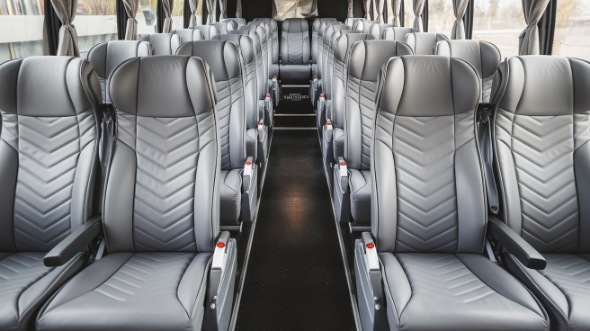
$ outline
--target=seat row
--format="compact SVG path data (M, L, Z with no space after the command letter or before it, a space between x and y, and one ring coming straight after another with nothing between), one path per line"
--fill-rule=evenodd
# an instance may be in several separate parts
M224 138L217 133L224 120L216 110L218 99L211 69L202 59L186 56L134 57L117 66L110 75L108 89L117 122L109 155L103 168L99 159L103 134L100 83L92 65L82 58L60 57L33 57L6 62L0 66L0 109L3 118L0 142L0 178L3 184L0 206L0 330L183 330L190 329L227 330L232 310L237 263L236 242L225 232L219 232L220 206L224 164L230 162L223 156Z

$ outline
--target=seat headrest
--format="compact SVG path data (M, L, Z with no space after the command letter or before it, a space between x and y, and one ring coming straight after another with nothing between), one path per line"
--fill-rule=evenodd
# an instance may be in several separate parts
M408 27L390 27L385 29L382 34L382 38L385 40L401 41L405 41L406 35L410 33L417 32L419 31L415 29Z
M215 103L215 99L208 67L201 59L195 57L175 56L159 56L156 57L135 58L127 61L115 70L110 79L109 91L112 103L117 112L122 112L139 116L165 118L172 118L193 116L203 113L213 111Z
M208 40L204 41L197 41L190 43L185 43L178 48L177 55L191 56L195 56L199 57L208 64L212 72L216 82L225 81L242 76L242 65L240 59L238 46L234 43L222 40Z
M375 40L374 36L370 34L360 33L351 33L347 34L343 34L336 39L333 45L335 59L346 64L348 59L348 55L352 47L356 42L368 40Z
M336 22L338 21L334 18L315 18L313 22L313 27L312 25L313 30L318 31L323 23L328 22Z
M252 40L248 36L240 34L228 34L216 36L213 40L223 40L231 42L238 45L240 51L245 64L249 64L255 62L255 56L256 56Z
M414 32L406 35L405 40L407 44L411 47L416 55L434 55L436 45L438 42L448 40L448 39L444 34L438 33Z
M590 62L574 58L547 56L519 56L510 58L500 64L500 69L494 79L492 93L492 100L499 98L497 105L502 109L519 115L548 116L569 115L587 112L590 106ZM501 82L506 85L505 92L501 95L496 95Z
M344 24L333 24L335 25L331 25L325 30L324 35L324 41L327 45L331 40L332 36L334 32L345 30L351 30L353 29L349 26Z
M247 30L236 30L229 33L230 34L241 35L248 36L251 40L254 46L257 52L259 47L260 49L260 39L258 33L255 32L257 31Z
M290 19L285 19L282 24L282 31L285 32L289 32L293 33L300 32L308 32L309 30L309 26L306 20L305 19L293 18L288 18Z
M481 86L478 75L474 68L463 60L457 58L437 56L416 56L395 57L389 60L380 75L380 85L378 95L378 111L391 113L398 116L424 117L447 116L459 114L470 111L475 111L479 103L481 92Z
M365 41L359 41L352 45L348 59L348 75L364 81L372 81L376 82L383 67L391 57L413 55L413 52L409 46L403 42L379 40L369 40Z
M198 29L187 28L189 29L179 29L172 32L180 36L182 42L189 42L193 41L204 40L206 39L202 31Z
M383 39L383 32L388 28L393 27L389 24L383 24L375 23L373 24L372 24L368 33L370 33L377 39Z
M446 40L437 43L435 53L436 55L457 57L466 61L475 68L482 78L487 78L493 76L495 73L501 60L501 56L500 52L496 46L486 41L464 40Z
M87 59L92 65L100 78L107 79L114 69L123 62L131 58L151 55L152 50L149 42L138 40L120 40L100 43L91 48L87 55Z
M75 115L96 107L101 99L101 91L98 78L90 63L83 59L72 57L43 57L39 56L9 61L0 66L0 81L3 85L0 89L0 111L7 113L28 116L51 117L59 117Z
M153 55L173 55L182 42L181 38L178 34L172 33L159 33L153 34L145 35L139 39L143 41L149 42L152 47L153 51Z
M195 26L191 29L197 30L201 32L204 38L201 39L209 40L214 37L214 36L219 35L219 31L217 27L214 25L201 25L199 26ZM194 39L192 40L196 40L198 39Z

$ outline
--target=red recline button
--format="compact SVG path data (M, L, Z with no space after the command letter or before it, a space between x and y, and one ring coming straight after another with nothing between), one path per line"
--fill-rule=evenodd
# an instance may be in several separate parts
M367 245L366 243L366 247L370 249L372 249L376 246L372 243L368 243Z
M225 247L225 243L223 242L218 242L216 246L219 248L223 248Z

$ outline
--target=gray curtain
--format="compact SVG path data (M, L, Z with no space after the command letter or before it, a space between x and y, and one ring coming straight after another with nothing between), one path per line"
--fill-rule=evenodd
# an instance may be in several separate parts
M227 0L219 0L220 11L220 15L219 20L220 21L227 18L226 10L227 6Z
M124 4L125 10L128 17L126 29L125 40L137 40L137 23L136 16L137 10L139 6L139 0L122 0Z
M172 31L173 22L172 17L172 13L174 2L173 0L162 0L162 4L164 15L163 29L163 33L168 33Z
M469 3L469 0L453 0L453 9L456 20L454 22L451 34L451 39L465 39L465 30L463 18L465 14L467 7Z
M364 18L368 20L372 19L371 18L371 0L363 0L363 5L365 13L365 14Z
M374 18L375 22L380 23L384 23L383 15L384 9L384 1L387 1L385 0L375 0L376 13L377 13L375 17Z
M189 27L193 27L197 25L197 15L196 17L198 3L197 0L188 0L191 13L190 18Z
M57 52L57 55L72 56L79 56L78 39L75 27L72 23L75 17L77 6L77 0L51 0L52 5L62 25L59 30L59 40Z
M413 26L416 29L420 32L424 31L423 24L422 15L424 11L425 4L425 0L413 0L413 9L415 17L414 21Z
M353 8L353 0L348 0L348 5L347 18L352 18L354 17Z
M519 55L536 55L540 54L540 50L539 33L537 24L542 17L550 0L522 0L524 14L527 25L526 29L519 35Z
M242 5L241 0L237 0L236 9L236 18L242 18Z
M401 0L392 0L393 18L394 19L390 20L391 24L395 27L399 27L401 25L400 22Z
M217 9L216 4L217 4L216 0L204 0L206 1L207 9L208 16L207 17L206 24L211 24L216 22L216 13Z

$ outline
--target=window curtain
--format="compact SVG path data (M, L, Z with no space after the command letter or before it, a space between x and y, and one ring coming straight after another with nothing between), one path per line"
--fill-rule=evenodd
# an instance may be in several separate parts
M206 2L208 15L207 16L206 24L211 24L216 22L217 2L216 0L205 0Z
M139 6L139 0L122 0L124 5L127 16L127 24L126 29L125 40L137 40L137 23L136 16L137 10Z
M162 2L162 6L164 14L163 30L163 33L168 33L172 31L173 22L171 14L173 9L174 4L174 0L161 0Z
M420 33L424 31L422 15L424 11L425 5L426 0L413 0L413 9L415 17L413 25L413 28L417 29Z
M451 34L451 39L465 39L465 27L463 19L470 0L453 0L453 9L456 20L454 22Z
M550 1L550 0L522 0L523 10L527 26L519 36L519 55L540 55L540 49L539 32L537 24L542 17Z
M197 25L197 15L196 17L198 2L197 4L197 0L188 0L188 2L190 9L190 16L189 27L193 27Z
M223 21L222 20L227 18L226 10L227 8L227 0L219 0L220 14L219 21Z
M394 27L398 27L402 24L400 24L401 4L401 1L403 0L391 0L392 2L393 16L393 20L392 18L391 23Z
M242 5L241 0L237 0L236 7L236 18L242 18Z
M57 55L72 56L79 56L78 38L75 27L72 23L75 17L77 6L77 0L50 0L57 16L61 22L61 26L59 32Z
M353 4L353 0L348 0L348 7L347 14L347 18L352 18L354 17L353 8L354 8Z
M381 24L384 23L383 13L384 9L384 1L387 1L385 0L375 0L376 16L374 16L374 21Z
M371 0L363 0L363 5L365 13L364 19L371 20Z

